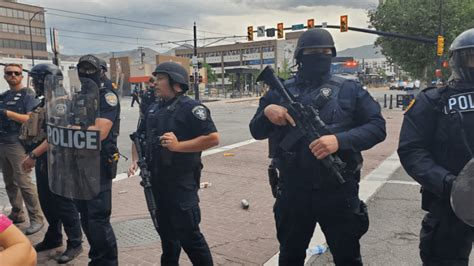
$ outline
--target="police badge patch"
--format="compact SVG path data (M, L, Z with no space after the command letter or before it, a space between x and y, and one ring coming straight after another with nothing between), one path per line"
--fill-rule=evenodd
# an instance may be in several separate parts
M207 118L207 111L204 106L199 105L197 106L195 106L192 110L193 115L197 118L203 121L205 121Z
M107 104L109 104L111 106L116 106L118 104L118 100L116 95L114 93L110 92L106 94L105 93L105 97Z
M321 90L321 94L326 97L329 97L332 93L332 89L330 88L322 88Z

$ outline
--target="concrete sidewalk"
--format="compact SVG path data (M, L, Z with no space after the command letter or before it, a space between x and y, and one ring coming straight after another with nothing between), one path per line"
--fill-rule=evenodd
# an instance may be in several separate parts
M267 171L267 141L251 142L247 145L233 148L229 150L221 149L203 158L204 167L201 182L210 182L211 186L200 190L202 217L201 228L209 244L216 265L261 265L272 259L278 251L272 208L274 201L268 184ZM159 265L161 251L159 238L153 227L147 210L142 188L139 184L140 177L133 177L114 182L113 188L113 206L112 221L119 245L119 260L121 265ZM364 161L363 176L367 175L393 153L397 147L399 130L402 118L402 112L397 110L385 110L384 115L387 121L387 140L383 143L364 153ZM53 257L62 250L58 249L50 252L43 252L38 255L38 265L55 265ZM88 261L87 254L88 248L86 239L83 240L86 248L83 254L73 261L71 265L86 265ZM33 243L40 242L46 230L29 237ZM250 204L249 210L243 210L240 206L241 199L247 199ZM181 265L191 265L186 255L182 251Z

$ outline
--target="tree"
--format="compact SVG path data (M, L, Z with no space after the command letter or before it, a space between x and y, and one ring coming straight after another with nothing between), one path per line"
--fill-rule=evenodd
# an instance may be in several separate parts
M426 37L436 39L439 27L439 21L440 1L442 1L442 27L444 32L445 42L445 53L442 58L447 59L447 53L449 46L456 36L468 29L474 27L474 0L438 0L434 1L424 0L387 0L375 10L369 12L370 24L378 30ZM389 37L379 37L374 43L382 48L382 52L390 62L398 64L415 78L431 79L437 66L436 46L431 44L426 44L418 42ZM444 73L444 78L448 78L448 73Z
M278 76L283 79L286 80L290 78L291 76L291 72L288 61L286 58L283 61L282 66L279 70Z
M217 76L215 72L208 63L203 63L204 68L206 69L207 75L208 83L213 83L217 82Z

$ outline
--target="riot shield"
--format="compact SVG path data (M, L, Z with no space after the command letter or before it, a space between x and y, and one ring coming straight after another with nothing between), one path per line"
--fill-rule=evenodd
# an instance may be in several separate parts
M49 186L52 192L67 198L83 200L89 200L96 196L100 191L100 133L95 124L99 114L99 88L93 80L81 78L77 84L71 83L69 91L63 87L61 77L49 75L45 81L46 111L47 115L46 120L47 124L48 156Z
M474 205L473 207L474 199L474 158L468 162L460 173L456 178L451 191L451 196L450 200L452 208L457 217L469 226L474 227Z

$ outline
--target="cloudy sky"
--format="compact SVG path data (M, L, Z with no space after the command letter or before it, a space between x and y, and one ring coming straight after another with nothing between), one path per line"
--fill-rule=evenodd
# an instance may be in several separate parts
M198 38L206 38L224 36L245 35L247 26L253 25L255 30L257 26L276 27L276 23L283 22L286 27L296 24L306 23L306 19L313 18L316 24L325 23L339 25L339 15L349 15L349 26L367 28L367 11L376 7L378 0L235 0L202 0L198 1L180 0L171 1L157 0L74 0L20 0L20 2L42 6L46 8L46 28L53 27L59 29L61 53L68 54L78 54L119 51L135 49L139 46L149 47L160 52L164 52L177 45L170 43L158 46L157 43L182 41L192 39L192 33L193 22L197 22ZM330 30L335 39L338 50L374 43L376 36L353 32L341 33L337 30ZM237 38L219 42L218 44L231 43L237 41L244 42L246 38ZM214 40L207 40L198 42L199 46L209 44ZM264 40L255 36L255 40ZM143 23L136 23L130 21L138 21ZM125 36L120 38L114 36ZM84 14L96 15L90 16Z

